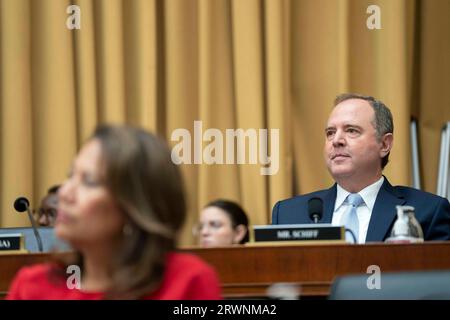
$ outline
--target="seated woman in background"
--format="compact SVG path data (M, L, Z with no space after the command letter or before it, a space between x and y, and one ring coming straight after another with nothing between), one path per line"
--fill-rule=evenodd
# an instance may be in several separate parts
M249 241L248 218L245 212L237 203L226 200L218 200L208 203L201 212L200 222L195 231L199 239L199 244L204 247L229 246L235 244L243 244Z
M182 180L177 166L172 163L170 152L165 143L143 130L129 127L100 126L76 157L67 179L59 190L58 212L55 227L56 235L69 243L77 251L76 260L62 264L49 264L37 265L21 269L14 279L6 298L10 299L220 299L220 288L218 278L214 270L196 256L174 252L177 236L185 218L186 208ZM79 266L80 276L78 281L72 265Z
M34 210L34 215L35 219L40 226L44 226L53 227L56 219L57 211L58 199L58 195L59 185L56 185L48 189L47 195L41 200L41 204L38 210Z

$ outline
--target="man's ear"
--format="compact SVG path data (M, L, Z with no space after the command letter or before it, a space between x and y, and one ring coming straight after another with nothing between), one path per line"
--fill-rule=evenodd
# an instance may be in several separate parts
M391 150L393 146L393 134L391 133L387 133L382 137L381 142L380 157L382 158L386 156Z
M242 224L241 224L237 226L236 227L234 230L233 244L239 244L245 236L247 234L248 230L246 226Z

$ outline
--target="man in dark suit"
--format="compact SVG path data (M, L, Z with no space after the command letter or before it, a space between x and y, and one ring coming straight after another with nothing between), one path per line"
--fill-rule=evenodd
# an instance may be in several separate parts
M374 241L383 241L389 236L396 217L396 205L414 206L416 218L421 225L425 240L450 240L450 205L447 199L428 193L404 186L392 186L382 172L388 161L388 157L393 144L393 122L391 112L382 102L371 97L355 94L342 94L336 98L333 110L329 118L325 132L324 156L329 171L336 182L331 188L277 202L272 211L272 224L296 224L313 223L308 214L308 200L314 197L323 199L323 216L319 222L345 226L353 231L359 243Z

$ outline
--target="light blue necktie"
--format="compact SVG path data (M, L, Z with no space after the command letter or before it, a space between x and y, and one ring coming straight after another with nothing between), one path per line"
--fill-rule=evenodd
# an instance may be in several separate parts
M350 204L350 208L344 213L341 219L341 224L354 233L356 239L356 243L358 243L359 235L359 222L357 214L357 208L364 202L361 196L357 193L352 193L347 196L346 203ZM346 231L346 240L353 240L350 234Z

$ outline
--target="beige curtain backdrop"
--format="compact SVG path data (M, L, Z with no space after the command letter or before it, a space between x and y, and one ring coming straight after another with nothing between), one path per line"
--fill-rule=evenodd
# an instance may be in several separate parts
M13 212L12 203L19 194L30 198L35 208L49 187L62 182L76 152L99 122L128 123L146 128L164 137L169 143L173 129L186 128L193 134L194 120L202 120L203 129L216 128L225 134L225 129L280 129L280 161L278 174L270 176L260 175L260 165L181 165L189 202L189 216L180 242L185 245L195 243L189 230L198 219L199 210L209 201L219 197L239 201L248 212L252 224L269 224L271 209L276 200L330 186L332 182L323 162L322 147L324 140L323 130L335 96L340 93L350 91L373 95L386 103L392 110L395 122L395 146L385 173L393 184L410 184L410 159L409 122L412 115L419 118L422 177L426 191L435 192L440 131L444 122L450 120L450 0L445 0L177 0L0 0L0 215L2 227L28 225L26 216ZM81 8L81 30L66 29L67 8L72 3ZM378 5L381 10L381 30L369 30L366 25L368 5Z

